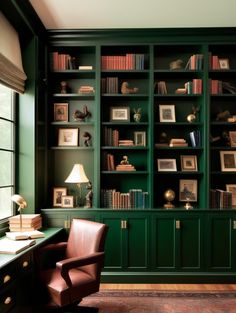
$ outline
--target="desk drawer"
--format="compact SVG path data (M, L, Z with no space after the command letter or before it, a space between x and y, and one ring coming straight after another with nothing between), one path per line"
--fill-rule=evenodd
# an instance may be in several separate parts
M24 254L22 257L21 256L17 262L16 267L17 265L17 272L21 274L23 274L32 269L33 265L33 253L29 252L31 253Z

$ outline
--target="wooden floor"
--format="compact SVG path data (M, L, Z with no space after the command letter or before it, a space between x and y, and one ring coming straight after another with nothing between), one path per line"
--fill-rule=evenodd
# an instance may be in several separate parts
M183 290L188 291L194 291L229 291L236 290L236 284L101 284L100 286L100 290L116 289L119 290L125 289L146 290L157 290L164 291L162 290L173 291Z

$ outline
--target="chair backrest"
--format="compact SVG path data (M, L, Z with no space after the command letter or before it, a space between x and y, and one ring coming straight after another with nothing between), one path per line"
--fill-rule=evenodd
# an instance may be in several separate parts
M107 225L87 220L79 219L73 219L72 222L69 234L66 253L67 258L77 257L81 257L86 256L95 252L103 252L104 250L105 240L108 228ZM84 266L82 270L95 277L100 274L101 268L103 264L93 264L95 265Z

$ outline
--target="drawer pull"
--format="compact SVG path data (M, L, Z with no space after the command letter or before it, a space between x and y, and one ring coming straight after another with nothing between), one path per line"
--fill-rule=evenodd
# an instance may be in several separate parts
M236 221L234 219L233 224L233 229L236 229Z
M25 268L28 267L29 264L28 261L24 261L22 265L24 269Z
M11 276L9 275L5 275L3 279L3 283L7 283L11 278Z
M6 305L11 303L12 299L11 297L7 297L4 302L5 305L6 303Z
M180 229L181 227L181 225L180 220L176 220L176 229Z

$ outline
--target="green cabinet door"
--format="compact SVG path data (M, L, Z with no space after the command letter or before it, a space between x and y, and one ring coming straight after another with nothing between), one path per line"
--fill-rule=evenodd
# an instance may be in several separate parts
M207 240L207 249L206 253L207 257L207 270L212 271L235 271L236 269L236 232L236 213L231 212L227 212L217 211L219 212L212 213L208 215L207 228L208 237Z
M201 238L201 220L200 216L181 214L175 214L172 211L171 215L167 213L155 214L152 219L153 223L152 228L153 237L152 235L153 265L155 270L162 271L186 270L200 270L201 266L201 245L202 247Z
M122 213L111 212L111 213L102 214L101 221L109 226L108 237L107 237L105 249L106 249L105 270L118 270L120 269L130 271L135 271L146 270L148 267L148 241L149 243L148 227L149 219L147 215L142 214Z

